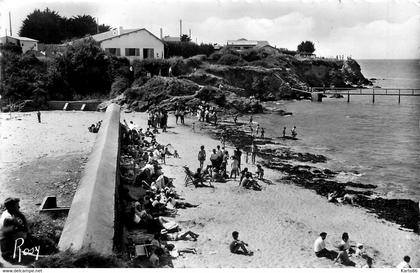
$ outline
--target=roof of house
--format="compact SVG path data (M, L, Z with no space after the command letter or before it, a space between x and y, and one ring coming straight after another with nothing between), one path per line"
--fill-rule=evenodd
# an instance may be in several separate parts
M141 31L145 31L147 32L155 38L161 41L161 40L152 33L146 29L145 28L129 29L121 29L123 28L117 29L116 28L109 31L101 33L94 35L91 36L95 41L100 42L111 39L120 37L126 35L136 32Z
M268 45L270 44L266 41L250 40L249 40L242 38L241 39L235 40L228 40L227 43L228 46L255 46L259 45L260 46Z
M14 36L7 35L0 38L5 38L5 37L9 38L9 37L17 40L24 41L28 41L37 42L39 41L31 38L16 36Z
M166 36L162 38L164 39L163 40L167 42L180 42L181 40L181 38L180 37L176 37Z

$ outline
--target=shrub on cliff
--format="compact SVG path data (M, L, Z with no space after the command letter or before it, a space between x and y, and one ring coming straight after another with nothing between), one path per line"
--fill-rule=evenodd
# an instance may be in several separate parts
M113 97L117 96L122 93L128 88L130 87L130 82L127 78L123 77L117 77L113 83L112 82L110 96Z
M223 65L239 65L243 63L243 59L239 56L231 54L228 54L224 55L219 59L217 63Z

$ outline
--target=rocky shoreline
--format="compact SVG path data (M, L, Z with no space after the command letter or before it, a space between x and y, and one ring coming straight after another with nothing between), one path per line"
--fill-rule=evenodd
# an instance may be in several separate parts
M279 171L284 175L275 182L284 183L291 183L304 188L313 190L320 195L326 197L331 193L336 192L337 197L342 199L344 204L361 207L383 219L400 225L402 229L407 229L420 235L419 225L420 221L419 214L419 203L413 201L408 199L387 199L379 196L374 190L377 186L370 184L348 182L342 183L335 180L339 170L322 169L317 167L306 165L301 163L324 163L329 159L324 156L308 153L299 153L294 151L289 147L280 145L270 138L261 138L257 137L253 139L259 148L258 156L263 160L260 162L262 166ZM235 147L238 147L245 152L250 153L250 149L253 138L249 133L243 130L244 123L239 123L235 124L229 121L224 117L221 122L215 126L208 124L203 124L201 128L209 133L212 138L221 139L222 131L226 132L228 142Z

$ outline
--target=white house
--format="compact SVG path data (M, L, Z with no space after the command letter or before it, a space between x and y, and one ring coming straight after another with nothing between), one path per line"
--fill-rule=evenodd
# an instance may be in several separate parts
M261 47L270 44L266 41L250 40L249 40L242 38L243 39L233 40L228 40L226 46L229 48L239 51L248 49L253 48L257 46Z
M107 52L116 56L125 57L131 61L138 59L155 58L157 59L164 58L164 43L160 39L144 28L136 29L124 29L121 27L109 31L91 36L95 41L99 42L101 47Z
M22 49L22 53L24 53L29 50L38 50L38 42L37 40L25 37L13 36L9 36L5 35L7 36L0 37L0 45L8 43L12 43L21 47Z

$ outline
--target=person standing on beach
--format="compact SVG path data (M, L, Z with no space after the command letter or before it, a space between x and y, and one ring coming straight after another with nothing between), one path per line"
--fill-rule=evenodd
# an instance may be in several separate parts
M179 114L180 116L182 126L183 125L185 125L184 121L185 111L184 109L181 109Z
M251 114L249 121L250 124L252 124L253 120L253 116Z
M41 113L38 109L37 114L38 122L41 123Z
M255 164L255 161L258 150L257 146L253 141L251 148L251 160L252 164Z
M205 147L202 145L198 154L198 160L200 164L200 169L203 169L203 165L205 160L206 160L206 156Z
M241 157L242 153L239 148L238 146L234 152L234 158L235 156L238 161L238 169L241 170Z
M284 127L283 130L283 138L286 137L286 127Z
M234 176L235 181L238 174L239 176L238 163L238 159L234 156L232 156L231 171L230 178L232 178L234 174Z
M177 108L175 112L176 124L178 124L178 120L180 115L180 112L178 108Z
M265 132L264 128L261 128L261 138L264 138L264 134Z

